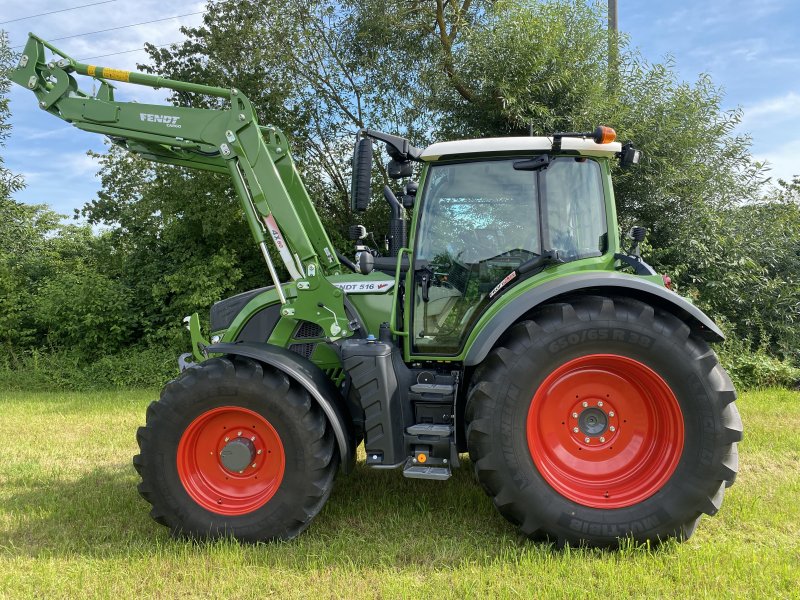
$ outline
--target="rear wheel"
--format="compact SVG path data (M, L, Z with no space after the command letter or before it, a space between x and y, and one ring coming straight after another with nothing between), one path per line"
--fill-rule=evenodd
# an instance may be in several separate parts
M141 453L134 458L134 464L143 479L138 488L141 494L152 505L151 516L177 534L199 537L231 536L248 541L292 538L304 530L323 506L331 491L338 461L338 453L326 417L304 389L282 372L249 359L236 357L207 360L165 386L161 399L148 407L146 426L139 429L137 437Z
M675 316L628 298L583 297L542 307L529 320L515 325L475 373L466 409L469 451L479 479L502 513L528 536L563 542L613 547L622 538L656 542L672 537L686 539L691 535L701 514L718 512L726 486L733 482L738 465L736 444L741 438L741 422L735 406L734 388L712 350Z

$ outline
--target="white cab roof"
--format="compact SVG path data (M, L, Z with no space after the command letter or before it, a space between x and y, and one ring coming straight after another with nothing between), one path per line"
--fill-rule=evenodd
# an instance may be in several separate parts
M425 148L421 155L422 160L431 161L452 155L483 154L505 152L533 152L537 151L546 152L552 148L553 139L549 137L505 137L503 138L490 138L452 141L435 143ZM597 144L592 139L578 138L562 138L562 150L575 151L582 155L591 156L606 156L611 157L621 151L621 142L615 142L604 144Z

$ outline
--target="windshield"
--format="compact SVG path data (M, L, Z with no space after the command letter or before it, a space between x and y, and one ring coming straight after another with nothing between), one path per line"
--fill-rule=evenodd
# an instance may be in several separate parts
M547 168L539 171L514 170L513 165L520 158L432 165L427 175L417 234L416 265L429 271L428 300L424 302L420 283L416 284L413 313L415 351L428 354L455 354L492 295L492 290L521 264L548 251L556 250L560 259L566 261L603 254L605 250L606 224L601 173L598 162L586 158L560 157L551 161Z

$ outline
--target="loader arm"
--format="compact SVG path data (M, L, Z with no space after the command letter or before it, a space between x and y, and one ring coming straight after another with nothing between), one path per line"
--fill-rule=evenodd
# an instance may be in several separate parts
M335 251L291 157L285 135L276 128L260 126L251 103L241 91L173 80L157 76L80 63L37 36L31 34L16 69L10 74L13 81L33 91L41 108L80 129L108 136L113 142L148 160L230 175L252 235L261 250L283 305L282 312L285 316L316 322L335 340L349 334L341 291L331 284L325 276L340 273L342 268ZM231 102L227 109L207 109L117 101L110 80L219 97ZM267 249L267 239L272 241L294 284L282 286ZM79 89L74 75L86 75L100 82L96 94L89 94ZM46 48L56 55L50 62L45 59Z

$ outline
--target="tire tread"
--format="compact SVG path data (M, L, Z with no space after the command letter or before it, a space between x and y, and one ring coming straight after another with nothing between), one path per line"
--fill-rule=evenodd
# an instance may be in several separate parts
M537 539L548 538L558 546L568 543L588 543L592 545L613 546L619 541L566 537L542 523L522 506L513 481L504 472L503 456L492 436L492 423L498 413L500 399L506 388L495 383L510 381L509 368L522 359L522 354L540 337L577 320L643 322L684 344L686 354L699 364L699 371L708 375L714 403L721 416L722 434L717 437L716 454L721 457L716 467L717 479L708 483L708 493L701 495L697 505L686 507L686 520L671 534L683 541L693 534L701 514L715 515L720 508L726 488L735 480L738 467L737 442L742 439L742 422L735 404L736 394L730 378L720 365L716 354L704 340L692 335L688 325L674 316L635 299L624 297L580 296L567 301L541 306L525 320L513 326L501 339L500 345L493 349L475 372L468 391L465 411L467 444L477 479L503 515L516 524L524 535Z
M339 461L339 455L332 430L322 410L304 388L277 369L243 357L210 358L197 367L188 369L165 386L158 401L152 402L146 410L146 426L138 428L136 438L140 453L133 457L133 464L141 479L138 488L139 493L151 506L150 516L158 523L170 528L172 535L193 538L224 537L233 535L244 541L259 541L269 539L292 539L304 531L324 505L331 493ZM186 507L170 495L163 492L158 464L160 450L152 443L156 430L176 431L180 436L180 414L191 407L197 390L210 385L217 386L224 390L235 389L278 396L292 414L292 422L302 430L302 438L308 449L307 480L303 487L302 497L287 508L284 521L273 531L244 531L240 528L213 524L211 518L204 528L186 521Z

